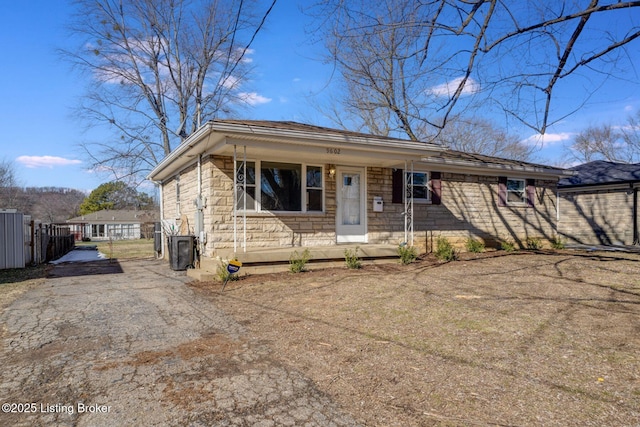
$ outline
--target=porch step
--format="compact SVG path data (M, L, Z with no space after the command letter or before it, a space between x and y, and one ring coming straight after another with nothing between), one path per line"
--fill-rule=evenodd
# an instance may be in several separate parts
M244 252L235 254L231 251L226 253L222 252L220 256L224 259L236 258L243 263L239 275L252 274L264 274L289 271L289 260L294 252L301 254L306 249L310 250L311 258L305 267L310 270L345 266L344 254L345 250L354 250L358 246L358 255L364 264L396 262L398 260L397 247L390 245L361 245L341 245L314 247L294 247L271 249L254 249ZM217 280L217 270L221 264L218 259L202 258L200 262L200 268L187 270L187 275L197 280L204 281Z

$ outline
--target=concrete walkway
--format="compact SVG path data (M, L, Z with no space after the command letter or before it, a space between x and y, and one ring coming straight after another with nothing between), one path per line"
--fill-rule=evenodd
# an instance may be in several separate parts
M356 425L351 417L340 412L326 395L321 394L303 374L280 364L267 346L259 342L246 341L244 328L210 303L197 298L192 290L185 285L187 278L184 272L172 272L165 263L150 260L113 263L107 261L56 265L45 284L25 293L0 314L0 395L2 406L0 425L19 425L120 426L124 425L263 426L289 425L330 426Z

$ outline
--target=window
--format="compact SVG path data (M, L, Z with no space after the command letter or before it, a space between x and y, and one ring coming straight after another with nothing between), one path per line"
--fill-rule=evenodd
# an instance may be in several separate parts
M323 211L323 180L322 167L312 166L308 166L306 174L306 196L307 194L306 207L307 211Z
M506 196L507 204L523 205L527 203L526 184L524 179L512 179L508 178L506 184L507 198Z
M498 206L507 206L534 207L535 203L536 195L535 179L526 179L508 178L503 176L498 178Z
M246 178L245 193L247 197L246 209L260 211L303 212L321 212L323 208L323 168L319 166L313 166L301 164L263 161L246 162L246 177L244 177L242 163L238 161L236 165L237 170L236 174L239 184ZM239 198L237 208L244 209L242 198ZM260 195L256 194L256 188L260 188Z
M270 162L261 162L261 207L263 210L276 211L301 211L301 194L302 166L298 164L294 164Z
M428 185L429 181L428 173L424 172L407 172L405 176L405 185L409 184L412 174L413 176L413 186L412 188L414 201L430 201L430 193Z
M423 202L429 202L434 205L440 205L442 202L442 187L441 172L433 171L428 172L413 172L413 195L414 201ZM406 172L401 169L392 169L392 203L404 203L406 196L406 184L408 180L412 176L411 172Z
M246 162L246 177L245 172L241 162L236 163L236 171L238 183L245 183L246 209L249 210L255 210L256 206L256 185L255 162ZM245 203L242 197L239 197L237 201L237 209L244 209Z

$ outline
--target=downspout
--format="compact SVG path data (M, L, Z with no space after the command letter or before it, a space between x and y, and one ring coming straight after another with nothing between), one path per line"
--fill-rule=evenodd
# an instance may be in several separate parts
M159 259L164 259L165 252L165 248L163 235L164 229L163 227L164 223L164 209L163 192L163 188L162 184L158 182L153 182L158 185L159 197L160 211L161 233L161 242L160 246L161 250ZM155 234L155 229L154 232Z
M556 214L555 233L557 238L559 238L559 232L560 212L560 200L559 191L560 190L556 189Z
M633 245L637 245L640 243L639 239L638 226L638 188L633 187Z
M198 239L198 250L201 257L204 252L205 239L204 226L204 210L206 202L202 195L202 155L200 152L197 159L197 185L196 208L196 235Z

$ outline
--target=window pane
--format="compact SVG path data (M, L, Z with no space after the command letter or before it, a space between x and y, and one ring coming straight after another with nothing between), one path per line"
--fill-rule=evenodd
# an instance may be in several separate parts
M307 207L307 211L322 211L322 190L316 189L308 189L307 192L307 196L308 202Z
M308 166L307 169L307 187L322 188L322 167Z
M429 193L427 185L428 183L428 173L413 173L413 199L429 199ZM409 180L412 173L408 173L406 179Z
M251 186L247 185L245 189L246 193L246 210L256 210L255 201L255 186ZM237 202L237 206L236 208L241 210L244 209L244 202L241 197Z
M246 185L255 185L255 162L246 162ZM237 161L236 166L237 170L236 171L237 183L241 183L245 182L244 169L242 162Z
M525 185L525 184L524 180L507 180L507 190L510 191L524 191Z
M525 192L525 180L508 179L507 182L507 203L518 204L526 203Z
M245 170L242 162L238 161L236 164L236 177L238 185L242 186L244 183L246 196L246 210L256 210L255 197L255 184L256 180L255 171L255 162L246 161L246 178L244 174ZM244 209L245 204L241 194L239 193L236 208L239 209Z
M300 164L294 164L271 162L262 162L261 167L261 205L263 210L286 211L301 211L301 178L302 168Z

